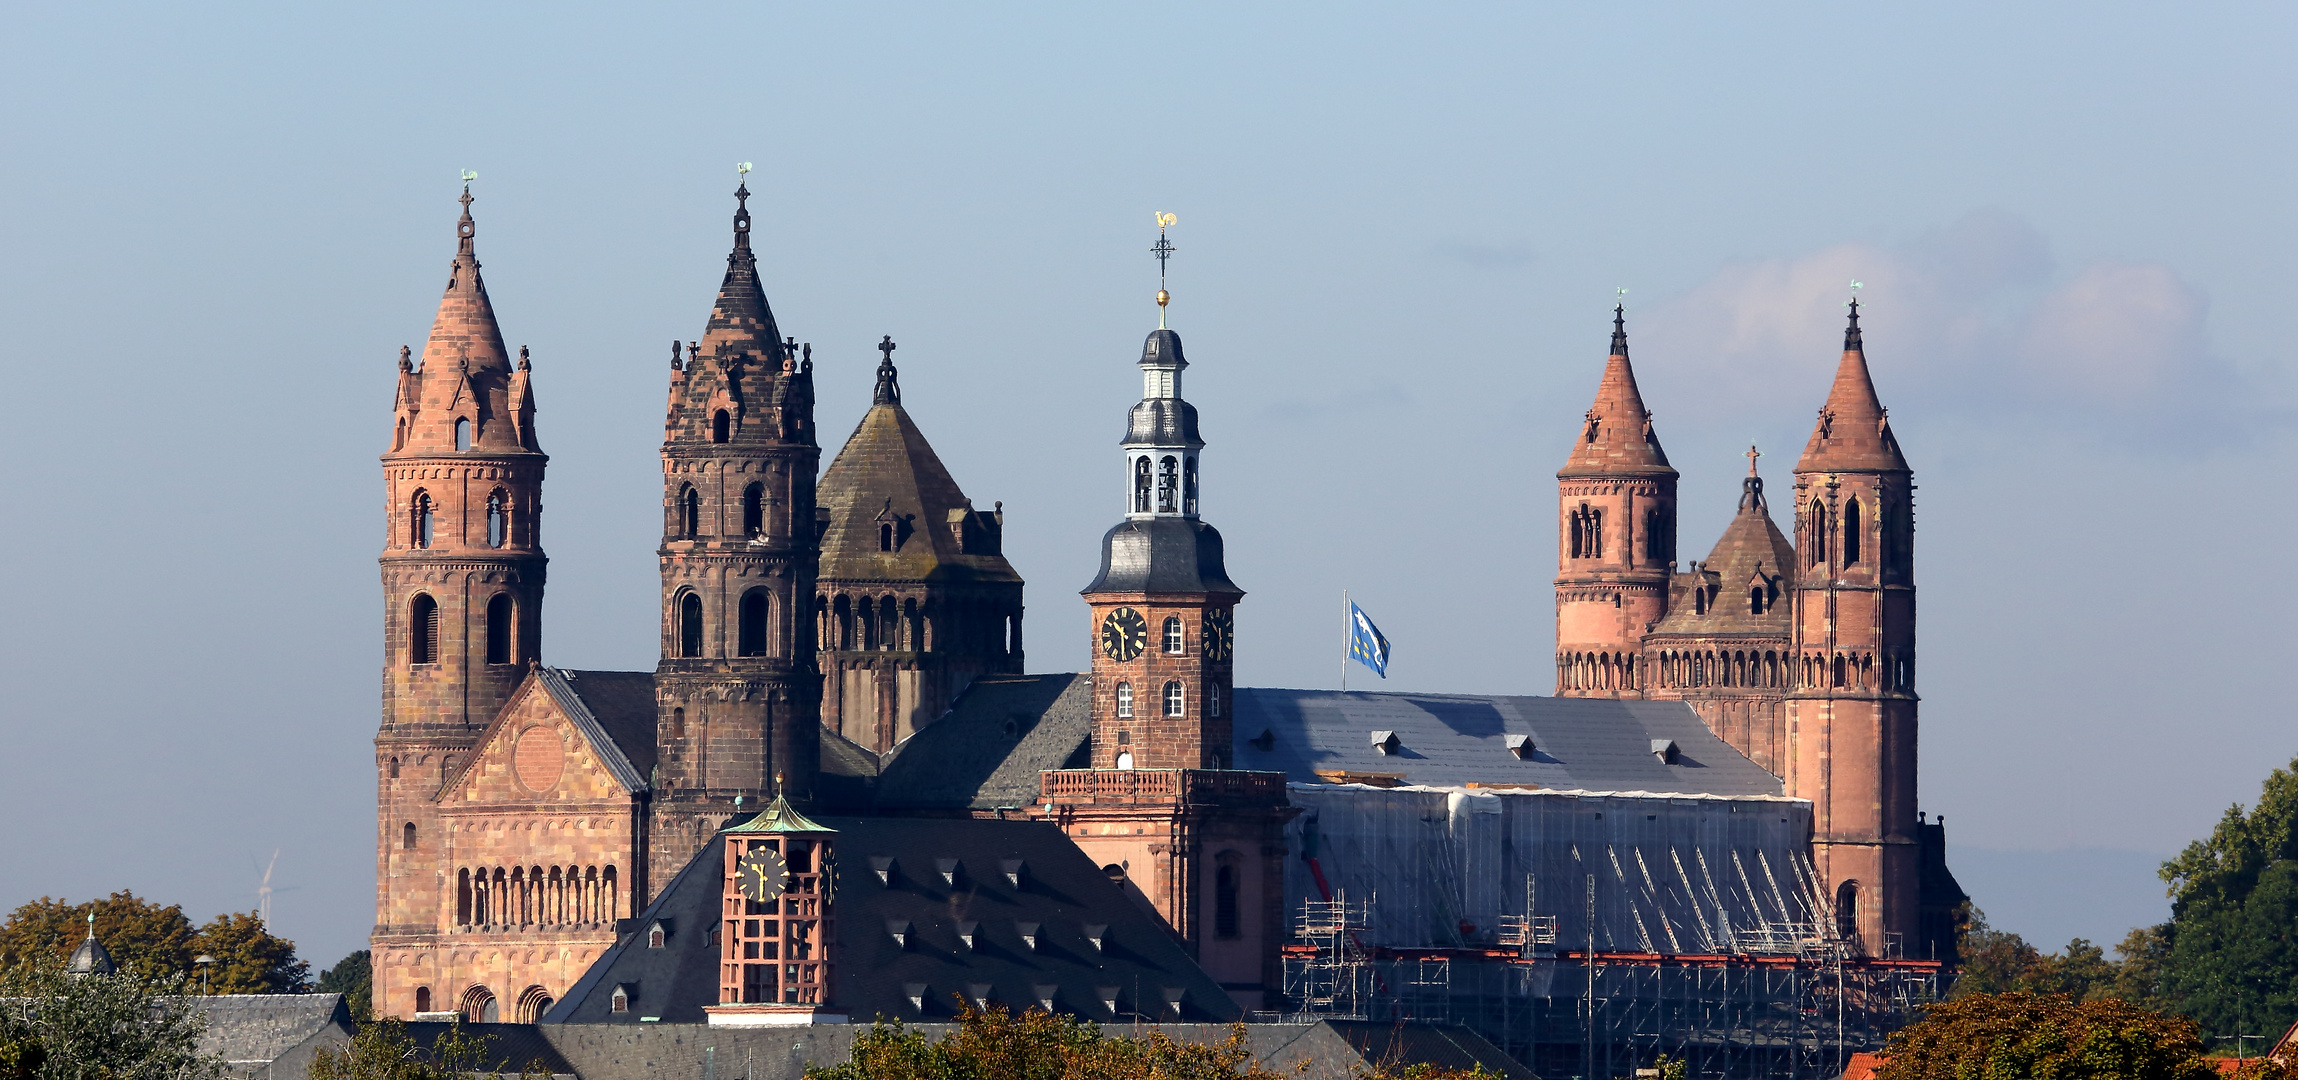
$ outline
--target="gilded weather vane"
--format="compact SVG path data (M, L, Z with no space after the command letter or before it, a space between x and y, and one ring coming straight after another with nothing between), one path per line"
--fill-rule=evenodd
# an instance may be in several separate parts
M1170 298L1166 286L1166 272L1168 259L1177 249L1167 240L1166 229L1177 221L1176 216L1168 212L1157 212L1154 216L1160 232L1158 241L1151 251L1160 264L1160 288L1155 297L1160 309L1160 329L1165 329L1165 310Z

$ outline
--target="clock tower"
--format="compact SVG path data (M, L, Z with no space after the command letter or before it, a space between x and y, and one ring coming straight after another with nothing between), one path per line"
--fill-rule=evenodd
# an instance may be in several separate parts
M778 795L766 809L745 823L724 830L722 913L718 937L720 962L718 1004L704 1008L709 1024L741 1026L845 1023L848 1018L835 1012L832 1000L835 929L834 892L834 830L810 821Z
M1226 576L1221 535L1200 517L1202 449L1196 409L1182 398L1183 342L1161 319L1137 362L1145 385L1121 444L1124 518L1104 535L1099 574L1082 592L1090 612L1093 709L1090 768L1050 771L1041 776L1041 810L1116 881L1163 917L1204 968L1246 1009L1260 1009L1282 983L1284 824L1292 815L1282 773L1233 770L1234 607L1245 594ZM1162 259L1173 250L1162 235L1154 252Z

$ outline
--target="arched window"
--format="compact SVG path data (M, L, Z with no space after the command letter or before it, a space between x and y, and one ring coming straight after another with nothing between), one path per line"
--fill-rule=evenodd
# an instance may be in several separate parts
M1198 514L1198 483L1197 462L1192 454L1184 459L1183 490L1183 512L1189 514Z
M1178 460L1170 455L1161 459L1158 466L1157 487L1157 508L1159 512L1170 513L1175 511L1178 494Z
M490 494L487 503L487 545L491 548L500 548L506 545L508 538L508 520L505 500L502 492L498 490Z
M1843 539L1842 543L1843 561L1846 566L1855 565L1860 562L1862 552L1861 513L1859 501L1855 497L1846 503L1842 520Z
M1215 906L1214 921L1215 937L1233 940L1240 935L1239 900L1240 857L1234 852L1224 852L1217 858L1214 893Z
M896 529L894 522L882 522L879 526L879 541L881 553L895 551Z
M1654 506L1646 510L1644 522L1644 555L1649 562L1673 565L1674 552L1672 512L1665 506Z
M465 994L461 1011L464 1023L500 1023L500 1012L496 997L485 986L473 986Z
M1760 585L1751 587L1749 597L1750 614L1761 615L1765 609L1764 589Z
M472 443L472 425L470 420L466 418L457 418L454 428L454 442L456 451L470 451Z
M428 549L434 539L435 509L432 497L425 491L418 490L411 502L409 542L412 547Z
M1849 941L1858 938L1859 910L1859 887L1855 880L1846 880L1837 888L1835 908L1836 928L1839 939Z
M611 922L619 918L619 895L616 884L617 880L617 872L614 866L610 865L604 868L602 879L602 907L599 921Z
M731 418L728 411L722 409L715 412L712 419L711 441L715 443L725 443L729 441L731 429Z
M462 925L472 925L474 913L474 893L469 869L465 868L458 871L457 922Z
M1130 751L1122 751L1117 754L1115 761L1115 768L1122 770L1130 770L1134 768L1134 759Z
M1135 459L1134 482L1133 513L1146 513L1150 510L1151 460L1146 456Z
M417 665L438 663L439 614L437 602L427 594L418 594L413 600L410 610L410 662Z
M699 536L701 521L699 493L693 486L682 486L678 499L680 529L679 534L682 538L692 539Z
M502 593L491 598L486 611L486 662L490 664L508 664L513 662L514 604L510 594Z
M1129 682L1118 682L1115 692L1116 704L1116 715L1120 718L1129 718L1133 716L1133 690Z
M1832 686L1838 688L1845 687L1847 678L1847 665L1845 656L1840 654L1834 657Z
M740 603L738 623L738 655L746 657L767 656L768 620L768 592L762 588L749 590L743 595Z
M763 488L760 483L753 483L744 490L742 498L743 527L745 536L754 538L760 536L764 531Z
M417 829L414 823L408 822L403 825L402 834L402 847L406 850L414 850L417 846Z
M1169 617L1163 621L1162 638L1163 651L1168 654L1179 655L1184 652L1184 636L1181 618Z
M431 995L430 988L426 986L418 986L415 991L415 1012L420 1013L427 1013L431 1011Z
M690 591L680 598L678 610L678 655L682 658L700 658L704 655L703 606L700 597Z
M676 738L683 738L686 734L686 710L681 706L673 708L672 727L672 735Z
M1827 562L1827 516L1824 504L1814 497L1806 514L1805 539L1807 565L1817 567Z
M1181 717L1184 712L1184 693L1180 681L1168 681L1163 687L1163 712L1166 717Z
M395 780L399 777L400 763L399 758L393 757L388 761L388 777Z

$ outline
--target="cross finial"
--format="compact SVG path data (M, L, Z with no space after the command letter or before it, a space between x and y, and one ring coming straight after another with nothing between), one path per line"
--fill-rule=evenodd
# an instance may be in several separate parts
M1166 286L1167 264L1169 258L1177 249L1168 241L1166 229L1177 221L1176 215L1168 212L1156 212L1154 216L1159 229L1159 237L1151 252L1160 264L1160 287L1156 295L1156 300L1160 308L1160 329L1165 329L1165 310L1170 298Z
M883 362L890 363L892 354L898 346L889 335L885 335L876 347L881 353Z
M1745 456L1749 459L1749 475L1753 476L1757 475L1757 459L1761 456L1760 451L1752 443Z

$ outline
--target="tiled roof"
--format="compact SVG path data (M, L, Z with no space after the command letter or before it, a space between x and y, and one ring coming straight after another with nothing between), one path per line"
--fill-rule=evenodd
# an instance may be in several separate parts
M971 504L898 400L872 405L827 470L818 486L817 503L826 516L827 528L821 542L820 577L825 580L1020 583L1020 577L1001 554L966 553L952 527L952 516L973 513ZM880 550L881 517L895 525L898 543L894 551Z
M985 675L974 680L945 714L890 751L878 779L874 805L883 809L987 808L1028 806L1038 798L1040 771L1082 766L1091 728L1090 676L1078 674L1022 676Z

